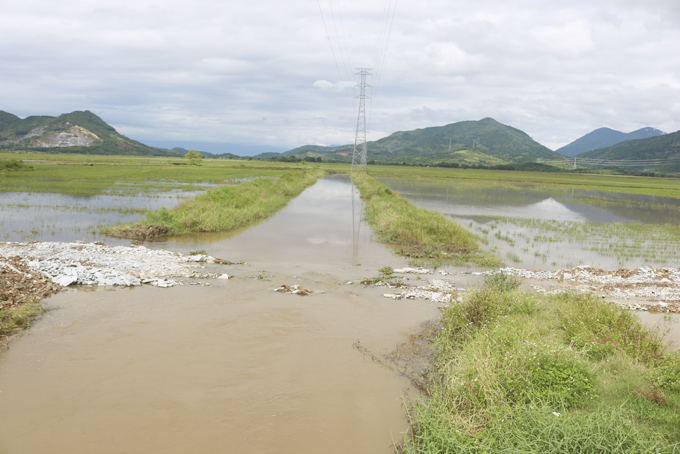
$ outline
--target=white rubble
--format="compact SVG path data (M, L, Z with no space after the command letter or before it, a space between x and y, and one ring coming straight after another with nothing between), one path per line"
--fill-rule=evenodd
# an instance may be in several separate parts
M423 268L402 268L400 269L393 269L393 273L398 274L430 274L431 270Z
M66 242L30 242L26 243L0 243L0 257L20 257L31 270L48 276L52 281L62 286L75 285L101 285L134 286L148 284L160 287L169 287L183 284L171 278L214 278L229 279L226 274L220 275L212 273L198 273L195 268L200 267L199 263L215 263L216 259L205 255L195 255L189 256L165 250L154 250L141 246L108 246L101 243Z
M439 303L450 303L459 300L459 294L464 293L466 289L456 287L455 283L451 280L433 279L428 281L428 285L411 287L404 286L400 287L403 291L392 293L387 293L382 296L396 300L403 299L424 299ZM390 285L389 288L395 288Z
M598 269L587 266L581 266L568 270L544 271L507 268L496 271L511 274L525 279L546 280L555 280L561 283L571 284L576 291L590 292L594 291L602 295L620 300L627 300L632 298L647 300L650 304L668 307L667 302L680 302L680 269L669 269L650 267L612 271ZM635 303L621 303L636 309L639 304ZM488 272L484 274L491 274L494 272Z

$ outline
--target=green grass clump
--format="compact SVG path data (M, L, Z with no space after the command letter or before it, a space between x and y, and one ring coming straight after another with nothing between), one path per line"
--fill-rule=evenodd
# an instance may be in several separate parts
M479 238L475 235L440 213L416 207L406 199L372 178L364 172L354 172L351 177L366 204L365 217L380 242L394 246L398 254L428 263L440 263L457 261L496 262L487 256L479 253Z
M9 336L13 335L17 330L28 328L32 320L45 310L37 300L28 300L18 305L0 309L0 343Z
M13 159L12 160L4 161L5 160L0 161L0 171L18 171L22 170L24 171L28 170L32 170L32 167L28 166L21 161Z
M675 354L663 359L654 372L653 377L653 384L662 389L676 392L680 392L680 352L676 352Z
M620 350L624 352L631 357L646 364L653 364L665 356L662 342L657 334L644 328L631 312L623 311L612 305L602 304L595 295L587 294L563 293L557 297L568 302L564 311L560 313L560 319L564 331L565 341L577 348L584 349L587 356L596 360L601 360Z
M634 316L592 296L572 294L541 296L524 292L514 276L498 273L488 277L484 287L470 293L462 303L450 306L443 314L441 328L435 339L436 355L424 399L417 401L409 413L413 431L405 440L403 451L409 453L671 453L680 451L680 356L666 353L656 333L646 330ZM613 346L606 355L593 354L592 344Z
M137 237L137 232L142 232L151 227L165 235L181 235L200 232L213 232L228 231L250 225L271 215L283 207L293 198L324 175L325 171L317 168L307 169L296 169L283 173L277 178L256 178L231 186L221 186L182 203L173 209L162 208L155 211L148 211L143 219L133 225L114 226L105 232L111 236Z

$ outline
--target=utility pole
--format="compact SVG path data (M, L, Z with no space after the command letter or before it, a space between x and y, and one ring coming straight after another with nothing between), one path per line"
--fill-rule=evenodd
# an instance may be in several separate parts
M450 137L448 150L450 151L451 149L451 139Z
M366 76L371 75L369 72L372 68L356 68L359 72L354 75L361 75L361 82L356 86L360 88L360 94L357 98L359 99L359 108L355 140L353 152L351 169L353 172L356 166L366 171L367 166L367 145L366 128L365 105L365 100L369 98L365 95L366 87L370 87L366 82Z

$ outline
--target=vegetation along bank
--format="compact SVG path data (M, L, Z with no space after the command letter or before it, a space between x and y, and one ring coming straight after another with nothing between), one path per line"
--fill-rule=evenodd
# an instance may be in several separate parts
M257 178L231 185L220 186L183 203L172 209L162 208L155 211L148 211L140 221L131 225L113 226L106 231L107 234L118 237L144 240L160 236L181 235L195 233L229 231L252 224L270 216L328 172L315 166L314 168L294 168L274 178Z
M478 237L440 213L417 207L364 172L352 172L352 180L361 193L362 200L366 203L365 217L379 241L394 247L397 254L411 258L416 263L438 264L456 262L473 262L489 266L497 265L497 259L481 252Z
M462 303L449 306L444 312L441 326L435 338L436 354L431 371L422 378L426 395L408 410L413 432L405 438L403 452L411 453L680 453L680 353L668 354L657 332L645 329L633 314L588 294L570 292L543 296L521 290L517 279L511 275L499 273L489 277L484 287L470 293Z

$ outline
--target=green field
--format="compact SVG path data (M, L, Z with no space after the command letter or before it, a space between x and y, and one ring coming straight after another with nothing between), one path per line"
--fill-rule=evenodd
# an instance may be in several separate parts
M452 181L456 180L470 184L486 185L491 184L497 185L501 184L516 187L553 187L567 189L593 190L680 198L680 179L670 178L659 178L613 175L586 174L488 170L397 166L369 166L369 174L376 178L405 178L439 180L444 184L448 184Z
M293 168L310 168L318 165L305 163L284 163L260 161L209 159L203 159L201 165L188 165L187 160L180 158L83 155L69 155L0 153L0 161L17 159L32 167L32 170L18 171L0 171L0 191L44 192L91 195L104 194L122 194L175 189L192 190L203 189L202 184L211 184L218 185L260 176L275 177ZM349 172L349 166L340 164L325 164L324 168L338 172Z
M50 154L32 154L0 153L0 161L18 159L31 166L34 170L9 172L0 170L0 191L20 191L55 192L77 194L101 194L108 190L125 192L132 185L151 190L186 188L186 184L222 183L226 180L259 176L274 176L290 168L322 167L336 173L350 173L350 164L310 163L293 163L247 160L204 159L200 166L191 166L183 158ZM680 198L680 179L606 175L510 171L376 165L369 166L368 173L375 178L409 178L448 181L457 180L471 184L504 184L514 186L549 186L650 195Z

